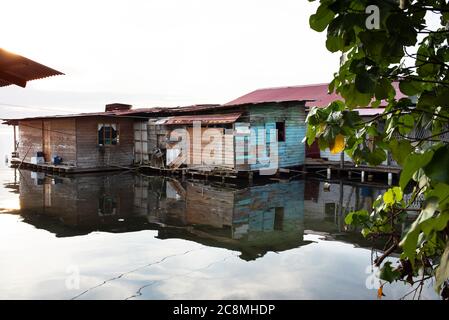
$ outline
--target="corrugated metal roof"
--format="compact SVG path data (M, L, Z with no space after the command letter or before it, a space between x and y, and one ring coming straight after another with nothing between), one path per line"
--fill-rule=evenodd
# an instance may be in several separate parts
M89 113L70 114L62 115L41 116L35 117L30 117L10 119L2 119L4 124L10 125L17 124L18 121L37 120L42 120L61 119L68 118L91 117L97 116L122 117L130 117L140 109L134 110L134 112L128 111L97 112ZM149 112L149 109L145 109L146 112Z
M223 114L201 115L197 115L177 116L169 117L165 122L166 125L178 125L191 124L195 121L199 121L203 124L225 124L232 123L236 122L238 118L243 114L241 113L230 113L228 114Z
M14 84L25 88L27 81L29 81L44 78L57 75L63 75L63 73L24 57L7 51L1 48L0 49L0 87Z
M117 117L142 118L146 118L151 117L152 114L156 114L158 116L166 115L181 114L186 112L206 110L210 109L218 105L197 105L195 106L168 108L157 107L151 108L141 108L126 110L116 110L104 112L80 113L76 114L56 115L41 116L35 117L30 117L10 119L1 119L4 121L3 124L8 124L10 125L15 124L19 121L53 119L68 118L91 117L100 116ZM197 117L193 115L192 117Z
M262 89L256 90L236 99L225 104L225 106L233 106L247 104L254 104L272 102L305 101L306 101L306 106L310 107L315 106L320 107L324 107L335 100L343 100L341 96L335 93L328 94L328 84L324 83L325 84L318 84L298 86L294 86ZM396 90L396 98L399 99L405 97L400 91L398 87L398 83L392 83Z

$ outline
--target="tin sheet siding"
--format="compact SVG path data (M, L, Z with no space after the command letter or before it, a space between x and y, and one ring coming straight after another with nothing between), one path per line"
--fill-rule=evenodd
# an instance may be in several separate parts
M251 128L257 130L265 129L267 134L265 143L269 151L270 143L269 135L270 129L276 129L276 122L280 122L285 121L285 142L278 142L278 155L279 167L290 167L303 165L305 158L305 145L302 141L306 133L305 116L305 110L302 104L290 104L287 106L280 104L271 104L260 106L253 106L249 108ZM260 163L250 164L251 170L256 170L267 166L266 164ZM250 144L250 148L255 146L257 143L256 139L251 139Z
M101 118L98 117L94 118L85 118L76 120L77 130L77 167L82 168L98 168L112 166L128 166L133 164L134 156L134 121L131 119L122 119L107 117ZM98 123L113 123L119 125L119 144L115 146L110 146L100 147L98 144Z

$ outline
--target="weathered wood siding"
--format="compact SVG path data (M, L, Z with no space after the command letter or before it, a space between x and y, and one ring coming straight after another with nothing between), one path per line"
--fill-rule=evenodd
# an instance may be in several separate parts
M185 126L167 126L167 143L165 144L167 153L173 152L177 155L176 149L180 149L178 142L170 142L168 138L176 135L171 133L178 129L187 130L189 146L187 146L186 165L192 168L198 167L205 168L203 167L230 169L234 169L234 147L232 129L230 134L228 130L227 132L228 136L225 136L225 128L209 128L201 127L199 138L194 136L194 131L193 127ZM217 144L222 146L217 149L218 154L214 154L212 146ZM222 136L219 140L215 141L215 136Z
M45 161L50 163L53 156L59 156L63 158L64 163L69 164L75 164L76 160L76 144L75 119L51 119L45 120L46 124L45 129L44 129L42 120L19 121L19 156L21 159L26 155L24 162L31 162L31 157L35 157L37 152L44 152L44 135L47 140L48 145L47 148L49 154L46 157Z
M70 178L53 178L46 176L42 173L38 173L22 170L20 177L20 197L21 213L31 224L35 219L39 227L51 228L50 232L54 232L59 236L65 236L73 234L67 229L62 228L55 223L48 223L44 226L46 220L42 219L41 215L59 222L66 227L75 227L88 231L112 224L121 224L117 219L131 217L135 215L134 211L133 200L134 191L132 187L135 179L130 175L105 175L97 176L83 175Z
M31 157L35 157L37 152L41 152L43 147L43 139L42 120L32 120L30 121L19 121L19 145L18 150L20 160L24 159L24 162L31 163Z
M52 157L55 156L60 156L65 164L70 164L75 165L76 161L76 124L75 119L63 119L51 120L51 124L50 145Z
M186 215L187 223L192 224L207 225L218 228L222 228L225 226L232 226L232 222L234 203L234 192L229 190L202 185L188 182L186 190Z
M98 168L112 166L128 166L133 164L134 156L134 123L133 119L105 117L85 117L76 119L76 131L77 167L82 168ZM119 125L119 144L115 145L99 147L98 142L98 124L102 123L110 123Z
M190 137L190 160L188 167L207 165L226 168L230 169L234 168L234 148L233 139L226 141L225 130L224 128L207 128L201 127L201 138L197 141L201 141L201 145L198 144L193 135L193 128L188 128L188 133ZM207 146L211 143L221 145L221 150L217 149L218 154L211 153ZM212 138L207 135L221 135L221 139L217 141L212 141L216 138ZM194 163L194 159L201 159L201 164ZM215 159L216 159L217 163L209 163Z

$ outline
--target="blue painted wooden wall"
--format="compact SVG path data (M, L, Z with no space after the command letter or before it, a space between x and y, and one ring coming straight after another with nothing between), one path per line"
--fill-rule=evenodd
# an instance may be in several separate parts
M267 136L265 140L266 149L269 150L270 140L268 136L271 129L276 129L276 122L280 122L285 121L285 142L278 142L278 162L279 167L283 168L303 165L305 160L305 145L302 141L306 133L305 116L305 108L302 103L292 104L266 104L249 106L248 110L249 118L243 119L250 124L250 128L257 131L265 128ZM252 163L251 160L255 160L249 155L238 156L237 150L242 154L242 145L239 146L239 142L243 142L248 143L246 149L255 148L258 142L257 136L249 137L236 136L236 160L243 158L249 165L249 170L258 170L267 166L267 165L260 161L262 159L256 159L257 163ZM243 120L235 124L236 127L243 126L245 122Z

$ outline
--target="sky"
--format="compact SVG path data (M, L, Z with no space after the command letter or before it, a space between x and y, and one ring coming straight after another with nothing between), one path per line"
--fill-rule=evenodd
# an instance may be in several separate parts
M325 36L310 29L307 21L318 5L302 0L195 0L58 1L48 0L32 1L2 1L2 17L0 21L0 47L34 60L65 73L66 75L28 82L26 89L15 86L0 88L0 118L50 114L103 111L105 104L116 102L128 103L136 107L179 106L203 103L225 103L258 88L329 82L338 67L339 56L328 52L324 46Z
M11 1L1 0L0 48L19 54L62 72L66 75L28 82L26 88L11 86L0 88L0 119L48 115L104 111L105 104L117 102L130 104L134 107L171 107L205 103L225 103L259 88L330 82L338 67L339 55L329 53L325 47L325 33L317 33L309 28L309 16L315 12L317 4L302 0L78 0L17 0ZM13 149L12 129L0 124L0 160Z

